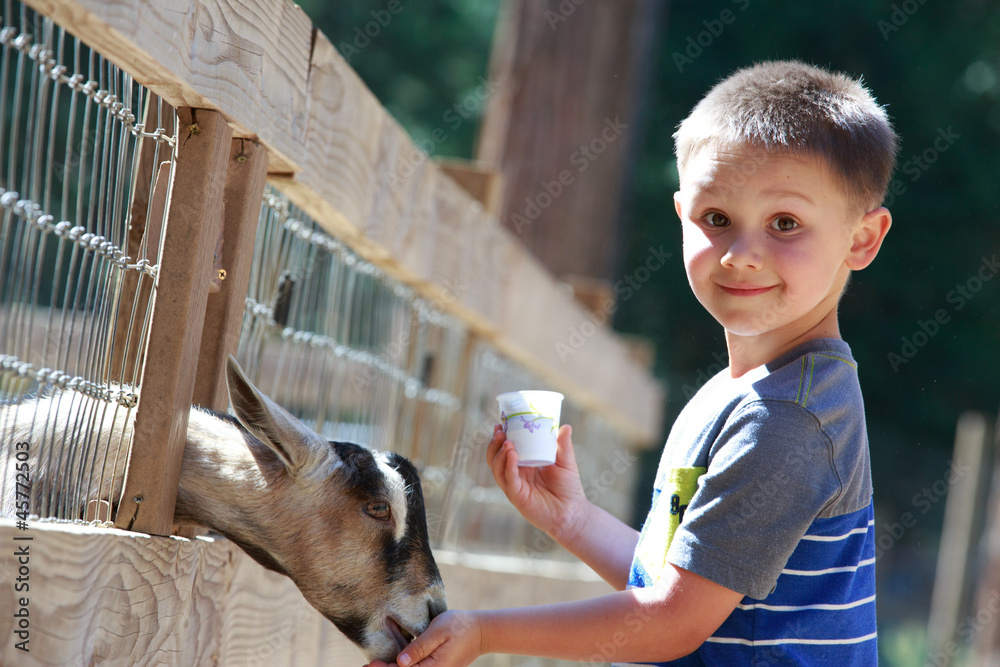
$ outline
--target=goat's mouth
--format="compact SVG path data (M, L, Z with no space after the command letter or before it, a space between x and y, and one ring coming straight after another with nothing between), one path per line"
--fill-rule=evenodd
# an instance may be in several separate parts
M387 617L384 624L387 631L396 643L399 651L401 651L415 638L415 634L404 627L392 617Z

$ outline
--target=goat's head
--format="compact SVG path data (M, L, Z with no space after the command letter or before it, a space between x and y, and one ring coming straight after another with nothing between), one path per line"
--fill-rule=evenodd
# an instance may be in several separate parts
M327 442L257 390L230 356L226 372L230 396L237 419L256 439L247 441L266 484L266 504L255 512L253 530L261 539L247 535L229 536L260 563L292 578L307 600L371 658L391 661L411 637L425 630L431 619L446 608L443 584L430 549L423 497L417 471L409 461L396 453L374 452L355 444Z

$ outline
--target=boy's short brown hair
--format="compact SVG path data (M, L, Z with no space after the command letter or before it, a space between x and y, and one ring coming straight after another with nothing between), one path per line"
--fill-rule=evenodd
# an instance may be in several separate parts
M740 69L713 87L680 125L674 136L678 169L681 174L691 156L706 144L724 147L753 146L767 151L802 152L822 157L841 179L849 200L866 211L880 204L885 195L895 164L898 140L885 111L859 80L797 61L771 61Z

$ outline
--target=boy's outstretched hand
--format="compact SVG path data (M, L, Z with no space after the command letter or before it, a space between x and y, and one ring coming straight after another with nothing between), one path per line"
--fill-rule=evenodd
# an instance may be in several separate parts
M581 482L571 438L572 428L568 425L560 426L557 437L557 451L555 464L542 467L518 467L518 456L512 442L508 441L501 425L495 425L493 437L487 448L487 460L497 484L517 510L532 524L560 542L569 537L578 529L578 522L583 518L588 502Z
M483 654L482 645L482 630L479 616L476 612L456 611L446 611L434 619L426 630L403 649L397 658L398 667L466 667ZM395 667L397 663L388 664L376 659L366 667Z

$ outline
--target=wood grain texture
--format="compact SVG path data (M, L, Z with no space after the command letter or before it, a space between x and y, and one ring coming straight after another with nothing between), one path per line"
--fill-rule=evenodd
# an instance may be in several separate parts
M34 522L28 531L17 531L9 520L0 520L0 537L5 545L13 544L13 536L30 536L30 653L15 649L10 614L0 616L0 664L79 666L95 664L124 665L273 665L364 664L361 654L306 602L290 579L264 569L223 538L194 539L151 537L117 530ZM0 560L0 608L15 609L13 578L16 568L11 549L5 549ZM342 656L344 660L326 661L331 656Z
M225 377L225 366L228 356L237 354L252 263L253 252L266 177L267 157L265 149L260 144L244 139L233 139L230 150L224 195L224 215L221 266L227 272L219 291L209 295L198 363L198 368L193 403L219 411L225 411L230 403Z
M656 61L650 46L658 21L651 20L655 3L645 0L621 0L611 3L566 4L559 0L511 0L503 4L494 41L489 78L493 85L483 117L476 158L501 169L507 186L499 217L503 225L513 230L556 276L573 273L614 282L630 267L624 266L622 220L632 155L641 136L634 121L638 95L644 92L645 63Z
M176 111L179 128L175 167L167 208L142 379L142 389L136 415L132 450L116 521L118 526L158 535L171 534L174 509L205 316L211 268L223 217L223 196L232 131L219 112L183 108Z
M257 138L268 150L272 182L325 228L371 262L465 322L473 332L489 339L503 352L547 380L572 399L604 415L637 444L654 444L659 438L664 389L627 355L627 350L608 327L598 326L573 355L560 357L557 350L588 318L511 233L501 229L496 219L420 150L366 87L326 37L316 31L292 0L27 0L30 5L50 15L174 105L220 109L237 136Z
M32 537L29 548L29 653L14 648L12 614L0 613L0 665L82 667L94 664L191 666L196 665L249 665L344 666L365 664L364 656L337 629L310 606L289 579L261 567L224 538L152 537L119 530L48 522L31 522L27 531L17 530L10 519L0 519L0 544L15 545L13 537ZM468 557L444 553L438 559L452 609L529 605L580 599L610 592L608 585L591 577L574 576L575 568L563 566L545 568L537 562L518 558L490 559L488 570L478 569ZM11 547L0 550L0 610L16 609L13 583L18 566ZM476 666L516 664L501 655L477 660Z
M482 204L486 212L492 215L498 215L503 191L503 178L501 173L496 169L484 163L447 158L435 160L441 170L450 177L474 198Z
M27 0L27 4L57 21L175 107L210 108L223 111L234 127L235 136L260 139L268 144L273 171L294 172L298 167L291 157L297 155L305 135L305 93L313 26L303 11L291 1L249 0Z

